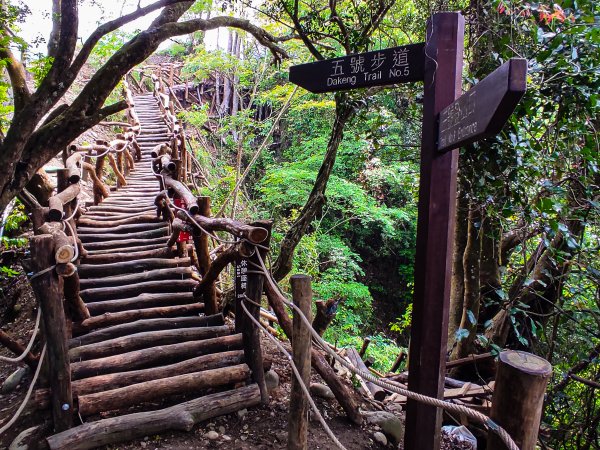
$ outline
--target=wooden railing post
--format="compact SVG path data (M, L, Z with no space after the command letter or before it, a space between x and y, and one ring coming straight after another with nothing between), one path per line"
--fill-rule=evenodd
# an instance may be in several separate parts
M288 421L288 442L287 449L292 450L307 450L308 414L308 400L295 376L291 377L290 411ZM301 319L298 313L294 310L293 321L292 346L293 350L293 361L296 366L305 386L309 386L310 382L311 360L311 335L308 327ZM308 275L293 275L290 279L292 291L293 302L302 312L312 323L311 312L312 296L311 279Z
M252 372L252 378L259 386L261 393L261 400L263 404L267 404L269 400L269 395L266 386L264 374L262 350L260 340L260 329L247 317L242 309L236 317L236 322L241 319L241 330L243 337L245 359ZM264 275L256 273L249 273L247 277L247 285L245 294L252 302L245 302L244 304L252 316L258 321L260 320L260 305L263 291ZM272 221L257 221L249 225L264 228L269 231L269 237L260 245L268 248L270 240ZM266 255L268 250L257 248L256 252L259 252L263 261L266 261ZM256 254L250 258L250 261L256 264L260 264ZM249 266L249 272L255 272L257 271L253 266Z
M71 376L67 340L66 319L63 307L63 281L53 269L31 279L31 284L42 311L48 356L49 368L49 379L51 391L52 412L55 432L63 431L71 427L73 423L73 406L71 386ZM33 265L35 273L40 272L55 264L54 255L54 240L52 235L44 234L31 237L30 246Z
M209 254L209 239L206 234L196 229L194 240L199 266L199 270L202 276L206 274L210 268L211 262ZM205 291L203 298L205 309L205 314L209 315L216 314L218 310L216 287L214 283L212 283ZM199 208L198 214L209 218L211 214L211 199L207 196L200 196L197 200L197 204Z
M505 351L500 354L499 358L494 391L492 401L491 418L508 432L521 450L535 450L543 407L545 389L552 373L552 367L550 363L541 357L521 351ZM487 450L503 450L507 448L497 435L490 430L488 437Z

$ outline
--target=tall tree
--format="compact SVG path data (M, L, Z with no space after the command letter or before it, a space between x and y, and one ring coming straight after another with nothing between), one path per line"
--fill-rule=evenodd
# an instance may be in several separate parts
M277 60L287 55L277 44L277 38L247 20L226 16L180 20L183 14L191 8L195 1L187 0L159 0L99 26L85 41L77 52L79 14L78 9L78 0L53 0L53 25L48 47L47 70L34 93L29 90L23 65L13 53L11 45L16 38L11 26L19 16L19 10L4 0L1 5L5 15L0 32L0 56L4 61L11 82L14 105L12 121L0 145L0 166L4 167L0 175L0 212L26 186L36 172L41 167L80 134L106 117L126 108L125 101L105 105L106 100L125 74L133 67L143 61L157 49L161 42L171 37L223 27L232 27L249 32L263 45L269 48ZM58 104L72 85L96 45L102 37L139 18L157 11L161 12L147 29L138 33L121 47L95 74L71 103Z

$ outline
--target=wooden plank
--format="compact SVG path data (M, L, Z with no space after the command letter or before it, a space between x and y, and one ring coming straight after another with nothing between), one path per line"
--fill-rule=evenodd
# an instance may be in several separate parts
M450 286L452 270L452 252L454 232L456 193L456 174L458 163L458 150L440 154L437 149L435 122L439 112L457 98L461 92L462 61L464 37L464 17L459 13L437 13L428 21L426 54L431 55L425 63L424 101L419 199L418 214L413 312L409 358L409 386L411 390L431 397L442 398L444 385ZM441 410L409 399L407 407L406 431L404 448L415 450L433 450L440 449Z
M476 141L493 136L499 133L526 91L527 60L519 58L512 58L486 77L480 82L441 111L439 115L438 150L442 151L467 145Z
M231 328L226 325L212 327L204 327L164 330L157 330L142 332L97 343L80 346L69 350L69 357L71 361L87 360L97 358L109 356L159 345L165 345L178 343L186 341L199 340L223 336L231 334Z
M315 93L319 93L346 90L365 87L390 85L409 82L422 81L424 76L424 43L413 44L363 53L293 66L290 68L289 81Z

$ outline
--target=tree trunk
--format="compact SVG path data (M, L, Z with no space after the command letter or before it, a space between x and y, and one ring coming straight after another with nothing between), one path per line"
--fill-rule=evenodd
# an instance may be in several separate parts
M459 330L467 330L468 334L459 338L452 353L452 359L463 358L473 352L473 343L476 335L479 312L480 298L480 276L482 220L481 207L472 200L469 207L467 234L467 240L463 255L464 287L464 297L461 321L459 326Z

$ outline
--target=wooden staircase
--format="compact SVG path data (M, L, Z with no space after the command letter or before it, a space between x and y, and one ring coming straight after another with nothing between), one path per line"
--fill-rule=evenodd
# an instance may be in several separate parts
M101 204L90 207L78 221L77 232L87 252L78 267L81 295L92 317L73 325L73 338L68 342L73 394L80 415L87 423L48 438L51 448L93 448L115 440L115 435L123 440L171 429L189 429L198 421L259 404L261 400L258 386L250 382L251 372L245 361L242 334L235 334L220 314L203 316L204 305L195 300L192 291L198 282L199 276L189 257L178 257L176 248L166 248L170 233L168 224L157 218L154 200L160 188L151 166L151 151L156 145L170 141L169 130L161 118L155 98L149 94L135 97L135 106L143 128L137 140L142 150L142 158L126 179L127 184L114 192ZM110 411L111 418L89 422Z

